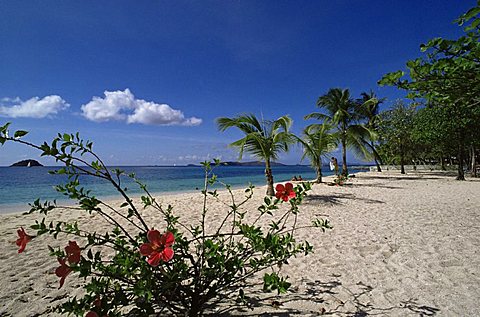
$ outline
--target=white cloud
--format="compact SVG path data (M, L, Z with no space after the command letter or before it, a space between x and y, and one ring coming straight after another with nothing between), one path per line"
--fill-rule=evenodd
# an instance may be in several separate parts
M68 109L69 104L58 95L51 95L40 99L39 97L34 97L26 101L21 101L18 97L13 99L7 98L3 98L0 103L0 116L16 118L18 117L41 118L54 115L63 110Z
M22 102L20 98L19 97L13 98L5 97L1 99L1 102L5 103L9 102L7 103L18 103Z
M178 125L193 126L201 124L202 120L196 117L186 118L182 111L173 109L168 104L158 104L154 102L149 102L140 99L136 99L129 89L125 89L125 91L104 91L105 98L95 97L88 103L81 107L84 117L92 121L101 122L113 120L152 125Z
M184 156L178 156L178 160L183 161L195 161L203 159L206 159L200 156L194 155L186 155Z

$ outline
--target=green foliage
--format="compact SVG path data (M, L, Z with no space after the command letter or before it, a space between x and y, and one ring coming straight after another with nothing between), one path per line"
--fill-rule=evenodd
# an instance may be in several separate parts
M470 146L475 146L480 136L480 113L479 109L480 98L480 2L477 2L477 6L469 10L455 21L458 25L463 27L464 34L455 40L435 38L420 46L420 50L424 53L423 57L411 60L406 63L407 72L399 71L386 74L379 82L380 85L393 85L408 91L408 97L426 99L428 106L445 107L441 112L451 111L449 119L442 115L438 118L432 118L438 125L432 127L432 121L424 117L417 123L422 126L417 133L420 139L436 140L444 145L457 143L456 155L459 162L459 179L464 179L462 166L464 153ZM442 136L432 138L433 134L425 131L429 128L438 128ZM427 110L425 112L434 115L433 111ZM440 121L441 117L445 121Z
M386 98L378 98L374 92L370 90L370 93L363 92L361 95L361 99L356 100L361 105L358 109L358 113L365 126L370 133L361 139L366 148L370 151L377 166L377 171L381 172L380 164L383 163L381 158L378 152L378 134L379 108L380 104L384 102Z
M303 147L303 153L302 160L307 157L308 157L312 166L315 170L317 175L317 181L318 183L322 182L322 172L321 170L323 165L322 161L322 157L325 157L337 147L339 137L337 133L332 132L334 126L327 121L322 124L313 124L306 127L303 131L302 138L296 137L298 141Z
M316 219L312 221L313 226L323 229L321 230L324 232L329 229L333 229L333 227L328 220L329 219Z
M342 174L348 175L348 171L346 159L346 153L347 147L361 156L366 158L370 156L368 150L366 149L364 140L368 138L370 131L363 125L358 122L361 118L360 111L362 105L351 98L349 90L347 89L334 88L329 90L327 93L319 97L317 101L317 106L325 110L327 114L315 112L305 116L305 119L316 119L331 123L336 126L336 131L338 136L339 142L342 146Z
M456 120L458 117L451 115L455 112L451 105L445 105L443 106L427 106L419 109L415 117L414 123L413 136L416 142L422 144L427 151L427 153L434 157L450 157L455 155L457 151L457 145L462 136L458 133L464 128Z
M333 183L334 185L341 186L345 185L346 180L347 182L348 177L344 175L341 174L339 175L335 178L334 177Z
M278 159L278 154L289 149L289 145L293 143L292 137L289 131L293 121L287 116L283 116L275 120L259 120L252 114L248 115L242 115L232 118L227 118L223 117L217 119L217 124L220 130L224 131L229 128L235 127L241 130L246 136L232 143L231 146L239 148L239 158L241 159L245 150L262 160L273 160Z
M265 272L264 279L264 291L270 291L277 290L278 293L286 293L291 284L284 279L286 278L280 277L274 272L270 274L266 273Z
M247 115L240 115L233 118L222 117L216 120L219 130L224 131L233 127L237 128L245 134L244 137L230 144L233 147L238 148L239 152L239 159L242 158L244 151L252 154L260 160L265 162L266 167L267 195L273 196L274 192L273 187L273 177L271 169L271 161L278 159L278 155L282 152L288 152L289 146L295 142L295 138L289 131L292 124L292 119L288 116L283 116L275 120L259 120L252 114Z
M402 166L402 173L404 173L403 167L405 164L407 159L411 158L415 148L414 137L413 139L414 119L416 112L416 105L414 104L407 106L401 101L397 101L393 107L389 110L381 113L378 127L380 138L380 150L383 155L385 155L385 160L389 161L389 158L394 158L394 160Z
M219 192L210 188L219 182L214 172L220 161L202 163L205 170L205 185L201 193L204 202L199 223L186 221L173 213L173 206L162 206L141 181L119 169L110 170L92 150L92 142L82 140L78 134L60 134L50 143L34 144L20 138L26 133L14 133L14 137L8 136L8 124L0 128L0 138L5 141L20 143L34 148L65 165L52 173L67 175L67 182L56 187L57 191L78 202L75 207L58 206L56 202L41 202L37 199L31 205L30 213L37 212L46 216L54 213L60 208L71 209L78 213L86 212L101 217L111 226L106 233L92 232L92 228L84 228L76 222L52 221L47 223L45 218L31 226L38 236L48 234L69 243L68 247L56 249L49 247L50 254L58 259L61 266L56 270L57 276L69 279L75 272L84 282L84 296L71 298L56 309L62 313L82 316L87 312L94 312L99 316L116 316L133 315L138 316L161 315L166 309L175 315L200 316L213 299L221 300L233 290L238 291L240 302L248 302L244 291L247 279L267 269L272 271L264 275L264 290L285 293L291 284L281 274L281 268L291 257L312 252L312 246L306 241L296 241L297 219L303 199L311 187L309 183L304 183L294 188L295 196L288 200L266 197L256 212L255 216L246 217L246 211L241 208L252 198L254 186L247 187L244 197L238 201L228 184L224 193L229 196L230 200L217 228L207 230L206 222L208 213L207 198L219 199ZM79 175L104 179L115 188L124 201L120 206L114 206L96 197L93 192L82 187ZM147 208L163 217L163 222L153 224L146 221L137 206L121 185L125 177L133 179L144 192L139 202L141 208ZM153 227L172 236L174 244L167 245L167 234L154 243L164 243L163 247L156 250L166 256L155 266L147 250L153 250ZM327 220L316 219L310 227L317 227L323 230L331 228ZM271 220L269 225L262 221L268 214ZM173 257L166 257L169 247L174 253Z

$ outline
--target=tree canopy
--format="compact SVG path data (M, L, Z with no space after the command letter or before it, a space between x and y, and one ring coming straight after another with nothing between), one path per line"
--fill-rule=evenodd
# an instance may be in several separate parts
M231 118L224 117L216 119L218 127L222 132L231 127L235 127L242 131L246 136L230 144L230 146L235 147L239 150L239 158L241 159L244 151L248 152L265 162L266 170L265 170L267 181L267 195L274 196L273 181L273 177L271 167L271 161L278 159L279 153L289 151L289 145L296 141L293 136L289 131L292 124L291 118L286 115L274 120L259 120L254 114L247 114L238 116Z
M436 136L435 140L445 145L456 148L456 158L458 162L458 179L463 180L463 164L466 151L472 148L471 153L475 154L480 134L480 0L476 6L458 18L455 22L462 27L464 34L457 39L434 38L419 47L425 56L406 62L407 74L402 70L386 74L379 82L380 85L394 85L409 92L407 97L415 99L419 98L430 107L441 107L444 109L434 110L422 110L423 120L417 120L417 125L425 125L416 130L423 132L423 139L431 139ZM427 118L427 116L437 116L434 118Z

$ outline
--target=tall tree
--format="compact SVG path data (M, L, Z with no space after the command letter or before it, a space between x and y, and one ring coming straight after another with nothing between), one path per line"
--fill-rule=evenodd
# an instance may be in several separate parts
M409 92L408 96L412 98L424 98L431 104L440 107L447 107L454 110L449 119L458 122L462 128L459 134L461 138L456 146L458 166L458 172L457 179L464 180L463 165L465 153L475 147L476 140L480 139L480 13L480 1L478 1L477 6L471 9L456 20L459 26L464 26L464 35L454 40L435 38L420 46L420 50L426 54L422 57L407 62L408 77L404 78L405 72L399 71L387 74L378 83L382 85L394 85Z
M293 135L289 130L292 124L292 119L288 116L283 116L275 120L258 120L256 116L251 114L237 116L232 118L223 117L216 120L219 130L224 131L229 128L235 127L242 131L246 136L230 144L230 146L235 147L239 149L239 159L241 159L245 150L261 160L265 162L265 173L267 185L267 189L266 194L271 196L275 195L273 186L274 182L271 165L272 161L278 159L279 153L289 151L289 145L296 141Z
M439 106L427 105L427 106L420 108L415 116L414 123L413 136L416 143L422 144L422 149L425 157L430 157L432 160L439 161L444 171L445 168L444 162L446 158L451 158L457 155L456 145L459 139L458 130L455 120L452 120L452 115L450 107L446 106Z
M372 153L378 172L382 172L380 164L383 164L382 160L378 152L376 142L378 138L378 131L379 109L380 104L384 102L385 98L379 99L373 91L368 92L363 92L360 99L358 99L359 107L358 111L361 117L366 120L366 126L370 132L367 139L363 140L365 144L370 150Z
M408 157L411 156L414 145L412 134L414 123L414 118L416 111L415 105L406 106L402 101L397 101L393 107L389 110L381 113L379 124L379 133L381 140L382 151L388 155L398 158L401 168L401 173L405 175L405 165Z
M305 116L305 120L312 118L322 120L328 120L334 124L338 133L340 142L342 146L342 174L346 176L348 172L347 160L346 155L347 147L358 153L362 154L365 157L369 157L369 153L362 140L367 139L369 132L364 125L358 124L359 115L358 114L358 104L350 97L350 93L348 89L332 88L326 94L319 97L317 101L317 106L325 110L327 114L315 112Z
M302 160L308 156L312 166L316 172L316 183L322 183L322 157L326 157L328 153L332 152L337 147L338 135L332 132L334 126L327 121L322 124L313 124L306 127L303 131L302 138L297 138L298 142L303 146L303 153Z
M467 153L471 152L471 148L475 146L475 138L471 135L465 134L470 132L475 133L475 130L471 130L476 122L472 120L475 116L469 107L457 107L455 104L447 104L441 105L429 105L419 110L415 118L414 135L421 142L430 144L431 150L440 154L441 157L455 157L457 162L457 179L461 180L465 180L464 169L464 164L467 160Z

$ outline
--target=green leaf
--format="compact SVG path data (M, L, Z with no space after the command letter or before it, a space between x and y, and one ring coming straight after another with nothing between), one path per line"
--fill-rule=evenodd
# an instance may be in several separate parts
M71 140L71 136L69 134L65 133L64 135L63 133L63 140L66 142L70 142Z
M463 19L468 20L479 14L480 14L480 7L476 7L472 8L463 15Z
M17 130L16 132L15 130L14 137L15 138L19 138L29 133L28 132L28 131L21 130Z
M9 122L7 122L4 126L0 127L0 132L5 134L7 132L8 128L11 123Z

